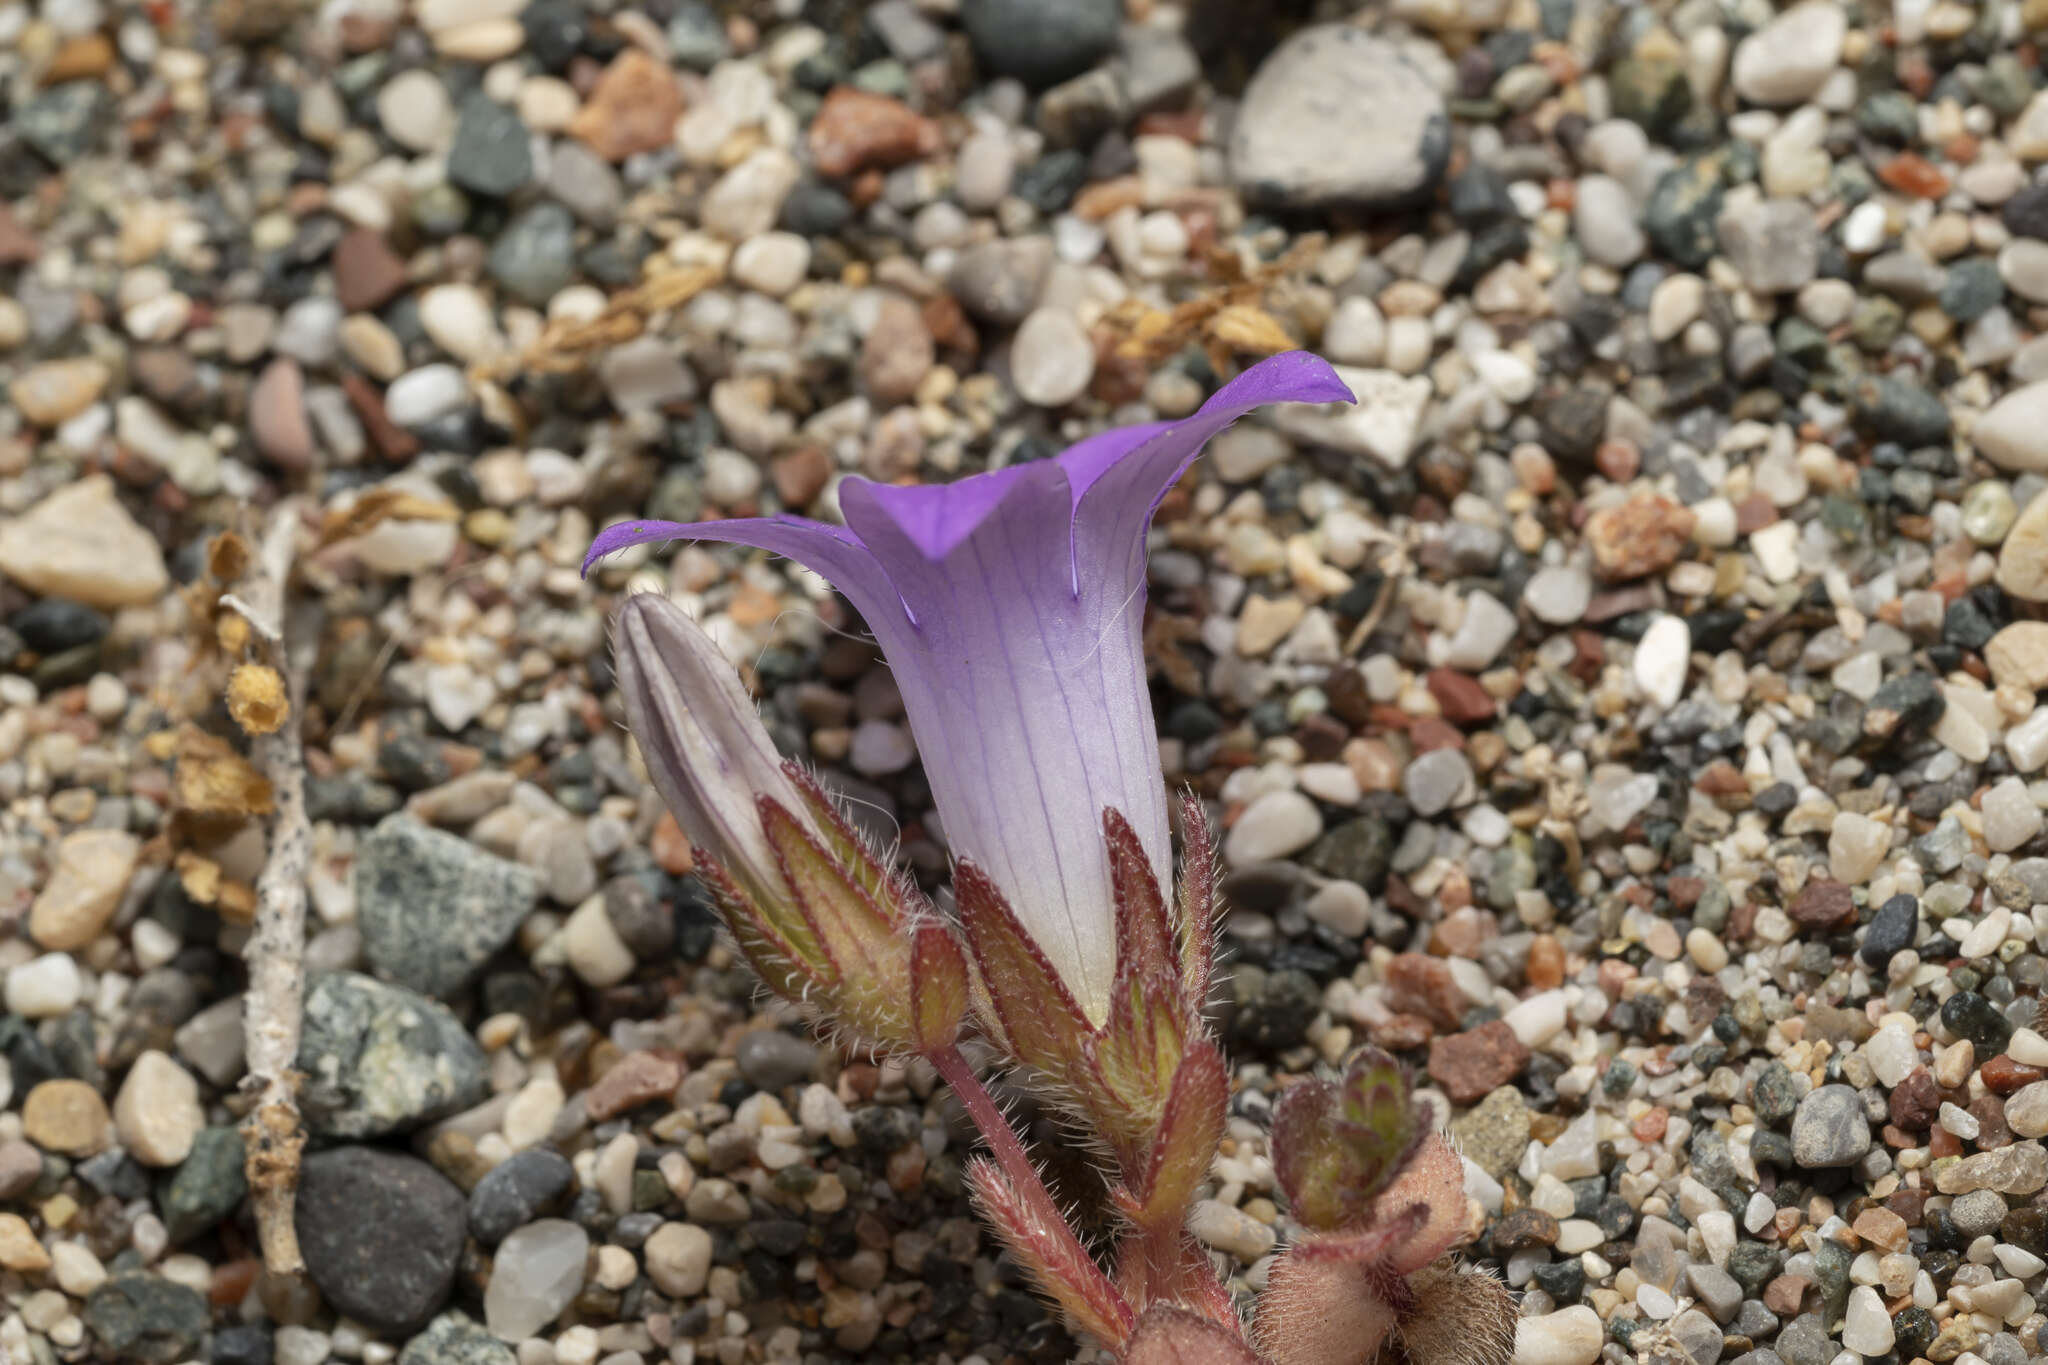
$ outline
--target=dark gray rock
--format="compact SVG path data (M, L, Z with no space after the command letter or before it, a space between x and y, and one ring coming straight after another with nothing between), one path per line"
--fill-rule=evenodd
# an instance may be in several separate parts
M103 1354L97 1358L160 1362L180 1361L190 1355L207 1330L210 1316L206 1298L191 1288L154 1275L132 1272L118 1275L90 1293L82 1316Z
M309 1273L330 1306L380 1332L406 1335L420 1329L447 1300L465 1239L466 1203L459 1189L425 1162L411 1156L364 1147L344 1147L312 1155L304 1161L296 1206L296 1228Z
M735 1052L735 1060L741 1075L758 1089L771 1092L809 1079L818 1058L818 1048L811 1041L771 1029L750 1031L740 1041Z
M1246 89L1228 147L1232 177L1246 197L1268 206L1295 208L1404 205L1425 195L1444 173L1450 149L1449 123L1442 97L1421 72L1404 60L1395 44L1349 25L1331 24L1303 28L1265 59Z
M448 180L462 190L493 197L505 197L531 181L534 168L529 133L515 111L477 90L463 101L447 161Z
M26 143L53 164L62 167L90 152L114 113L114 97L102 82L81 80L63 83L41 93L16 109L11 124Z
M964 0L959 16L979 59L985 66L1035 86L1051 85L1085 71L1106 55L1117 39L1124 9L1118 0Z
M189 1155L159 1187L157 1203L166 1229L174 1242L186 1242L207 1232L234 1211L247 1193L244 1144L238 1130L226 1127L213 1127L202 1130L195 1138Z
M466 986L492 955L508 944L537 901L541 885L533 871L488 853L456 835L432 828L409 814L399 813L384 819L364 842L355 865L358 908L367 959L379 974L426 995L446 998Z
M306 1076L301 1099L309 1127L317 1136L358 1139L403 1132L481 1101L489 1093L485 1055L461 1023L449 1010L415 992L354 973L328 973L316 977L307 993L298 1067Z
M531 1149L515 1154L486 1173L471 1191L468 1206L469 1231L481 1242L492 1247L515 1229L557 1209L574 1188L575 1176L569 1161L549 1149Z
M575 279L575 223L570 209L557 202L538 203L515 218L498 237L487 258L489 275L514 296L539 308Z

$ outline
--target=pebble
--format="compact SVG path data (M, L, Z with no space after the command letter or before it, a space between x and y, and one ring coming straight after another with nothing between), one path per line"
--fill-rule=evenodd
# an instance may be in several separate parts
M318 451L307 414L303 373L296 361L282 355L266 367L249 393L249 417L250 435L263 457L284 470L302 470L312 465Z
M470 403L469 385L461 370L451 364L435 363L409 370L391 383L384 396L386 416L397 426L410 428L425 427L463 411Z
M44 1080L28 1092L21 1109L22 1132L28 1141L49 1152L72 1157L88 1157L106 1148L112 1139L111 1121L105 1101L91 1084L75 1079Z
M1599 1356L1607 1334L1599 1317L1591 1307L1572 1305L1544 1315L1519 1317L1516 1321L1513 1365L1593 1365Z
M356 902L366 959L381 976L424 995L451 999L474 979L491 957L505 947L538 903L541 881L531 870L490 854L469 841L426 825L410 814L387 816L362 842L355 865Z
M1637 220L1637 209L1628 192L1618 181L1602 174L1582 177L1576 187L1573 218L1573 228L1588 257L1599 264L1616 268L1626 267L1640 258L1647 247L1647 239Z
M469 1192L468 1221L470 1233L487 1246L495 1246L515 1230L564 1204L575 1190L575 1173L568 1160L551 1150L535 1148L518 1152L487 1171Z
M195 1079L163 1051L149 1050L136 1059L117 1095L111 1112L122 1148L145 1166L168 1167L184 1162L206 1121Z
M30 1019L49 1018L65 1014L80 1001L83 990L83 981L75 959L68 953L52 951L8 970L5 984L5 1001L8 1012Z
M1021 80L1034 87L1052 85L1087 71L1114 46L1124 13L1116 0L963 0L959 15L978 58L992 70Z
M408 1335L423 1328L449 1297L463 1245L466 1206L460 1190L428 1164L408 1155L359 1146L344 1146L308 1155L303 1161L296 1203L297 1232L309 1275L328 1303L376 1332Z
M771 232L750 239L739 246L732 256L731 273L735 282L773 297L781 297L791 292L804 280L812 258L812 247L805 238L790 232Z
M57 845L49 874L29 911L28 926L31 937L44 948L61 951L83 949L99 936L114 915L141 856L141 842L123 830L87 829L67 834Z
M1871 1135L1858 1093L1849 1085L1831 1084L1818 1087L1800 1100L1791 1128L1792 1159L1803 1169L1821 1169L1852 1165L1871 1147Z
M1644 633L1637 646L1632 669L1636 684L1646 698L1656 705L1667 709L1676 704L1683 692L1691 657L1691 632L1684 619L1670 615L1659 615Z
M1444 173L1450 149L1450 127L1439 91L1388 42L1361 29L1331 24L1298 29L1261 63L1246 88L1229 144L1231 178L1250 200L1294 209L1403 203L1427 192ZM1369 125L1377 131L1370 140L1351 137L1346 128ZM1338 108L1347 112L1343 120L1328 116Z
M1454 749L1436 749L1420 756L1410 762L1402 775L1403 793L1419 815L1431 816L1465 803L1473 797L1474 777L1471 766L1464 754Z
M475 1041L450 1011L417 992L355 973L329 972L309 982L297 1066L308 1076L308 1093L302 1102L309 1127L316 1133L340 1139L359 1139L404 1132L482 1100L488 1089L485 1057Z
M2048 380L2015 388L1999 400L1978 420L1971 433L1971 441L1977 451L2000 468L2016 472L2048 473Z
M519 1342L534 1336L556 1319L583 1289L591 1239L582 1227L562 1219L542 1219L515 1230L502 1241L492 1260L490 1281L485 1294L486 1325L491 1333L502 1341Z
M713 1253L713 1240L709 1232L693 1223L670 1221L664 1223L649 1236L644 1246L644 1256L647 1274L658 1290L678 1300L692 1299L702 1292L709 1276Z
M69 598L94 607L109 609L154 602L170 582L158 541L137 523L115 496L112 481L103 475L91 475L57 489L25 513L0 522L0 572L37 594Z
M1227 834L1223 849L1225 861L1230 867L1244 867L1281 858L1305 848L1323 833L1323 820L1314 802L1298 791L1280 790L1264 793L1245 808Z
M1555 625L1571 625L1582 619L1591 600L1593 586L1590 575L1583 569L1573 566L1546 566L1533 575L1524 589L1523 600L1538 620Z
M1797 104L1813 97L1838 64L1847 30L1846 19L1838 0L1806 0L1787 9L1736 45L1729 75L1737 95L1752 103L1770 106Z
M1011 350L1011 371L1018 395L1027 402L1040 407L1060 407L1081 396L1093 375L1095 363L1093 343L1071 313L1046 306L1031 313L1018 328Z
M9 398L24 417L40 426L55 427L80 414L104 393L112 377L106 365L96 359L76 358L47 361L35 365L10 382L8 389Z

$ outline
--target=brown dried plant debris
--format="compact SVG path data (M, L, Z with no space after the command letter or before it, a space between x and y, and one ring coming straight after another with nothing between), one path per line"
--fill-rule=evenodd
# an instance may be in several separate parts
M230 715L245 734L253 736L271 734L279 730L290 716L290 704L285 683L275 669L265 664L242 664L230 676L226 701Z
M1195 295L1163 311L1133 296L1108 312L1099 325L1109 335L1114 356L1155 366L1195 342L1204 346L1213 367L1220 373L1231 369L1233 357L1243 354L1266 355L1294 348L1300 344L1263 305L1264 295L1275 285L1309 268L1323 248L1323 238L1311 234L1275 261L1248 267L1236 253L1223 247L1212 248L1206 259L1209 282Z

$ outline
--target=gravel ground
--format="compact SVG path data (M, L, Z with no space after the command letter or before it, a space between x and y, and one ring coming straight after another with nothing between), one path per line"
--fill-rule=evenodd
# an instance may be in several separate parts
M1216 1016L1237 1067L1232 1127L1195 1229L1251 1290L1285 1234L1260 1125L1276 1086L1374 1041L1443 1098L1468 1163L1474 1244L1520 1294L1517 1365L2021 1363L2048 1356L2048 1020L2048 257L2048 3L1533 0L1188 0L0 0L0 1348L6 1360L472 1365L1069 1360L1077 1349L972 1221L958 1178L971 1133L927 1072L840 1054L756 994L717 938L686 848L619 727L604 620L629 583L668 590L727 643L775 731L934 887L947 861L893 685L845 603L785 565L731 549L639 547L578 578L590 536L615 518L833 511L840 476L929 481L1049 454L1101 425L1183 415L1250 357L1302 345L1338 364L1360 407L1267 412L1226 434L1159 512L1147 629L1168 779L1203 795L1223 832L1229 961ZM297 1231L309 1275L266 1275L237 1126L276 1067L243 1046L251 918L289 848L288 736L304 739L307 916ZM259 606L267 529L297 563L282 617ZM1062 1190L1091 1207L1090 1175L1039 1125Z

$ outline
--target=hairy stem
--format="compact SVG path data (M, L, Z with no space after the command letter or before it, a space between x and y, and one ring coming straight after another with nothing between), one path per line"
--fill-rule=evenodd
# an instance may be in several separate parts
M927 1054L928 1059L963 1104L994 1157L1021 1196L1039 1213L1041 1220L1071 1244L1075 1264L1090 1266L1098 1281L1095 1298L1122 1303L1123 1296L1076 1236L1044 1185L1036 1167L1006 1116L988 1093L956 1045L950 1045Z

